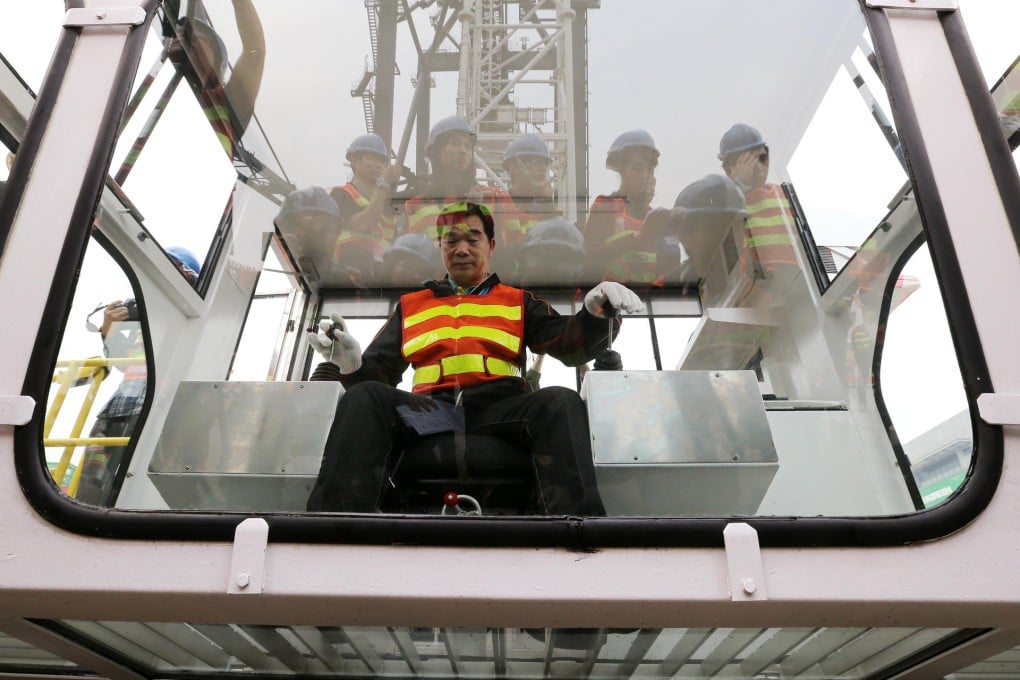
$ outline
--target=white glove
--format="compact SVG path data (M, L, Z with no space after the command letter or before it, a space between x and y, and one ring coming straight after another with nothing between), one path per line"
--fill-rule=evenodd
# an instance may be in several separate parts
M308 331L306 337L309 345L319 353L325 360L336 364L342 374L351 374L360 368L362 363L362 352L359 342L347 331L345 321L339 313L332 313L329 320L320 320L318 332Z
M587 293L584 298L584 304L586 308L592 315L603 318L607 316L604 310L607 304L613 308L614 312L625 312L629 314L639 314L645 312L645 305L636 294L624 285L614 282L602 282Z

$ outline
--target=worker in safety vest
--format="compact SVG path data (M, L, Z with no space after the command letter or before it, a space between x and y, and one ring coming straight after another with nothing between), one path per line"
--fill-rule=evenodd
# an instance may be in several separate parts
M726 240L741 232L749 216L743 192L734 181L725 176L713 173L693 182L683 189L676 198L669 226L670 231L677 235L687 257L675 276L676 280L691 284L698 283L700 294L705 295L704 279L713 267L728 267ZM699 337L698 346L689 353L687 359L695 365L703 365L710 362L721 368L734 368L747 360L748 348L756 345L763 335L762 330L735 323L706 326Z
M346 237L351 239L368 238L373 242L373 257L380 262L383 252L395 238L396 226L396 215L391 208L389 199L400 178L400 166L389 163L390 153L385 141L378 134L371 133L355 138L345 152L353 172L351 181L330 191L330 195L337 204L340 214L346 225ZM338 252L345 245L338 241L337 246Z
M299 259L316 254L332 254L329 264L332 271L331 280L342 282L349 287L364 287L373 279L375 267L381 259L378 239L352 231L341 217L337 204L323 187L308 187L290 193L284 200L274 222L285 240L295 252ZM315 272L315 276L321 276L326 272Z
M711 174L691 183L678 194L670 217L669 230L677 235L687 257L674 277L681 282L694 283L703 278L720 254L724 239L736 227L746 222L748 213L743 192L735 182L723 175Z
M506 269L505 264L516 263L518 251L532 227L543 220L560 215L560 211L554 201L554 190L551 173L552 157L544 140L534 134L525 134L513 140L505 151L502 166L509 176L509 191L501 195L500 212L503 218L503 240L501 244L500 269Z
M613 142L607 155L606 167L620 174L619 188L611 194L597 196L590 208L584 231L587 251L593 275L624 282L651 284L658 278L656 256L660 245L661 233L657 230L646 230L645 221L650 213L655 190L655 172L660 154L650 133L639 129L622 133Z
M242 136L254 114L255 101L261 86L265 59L265 39L262 25L252 0L231 0L241 45L236 62L230 70L230 77L227 81L228 54L225 43L209 23L196 17L183 17L177 27L177 36L171 44L169 57L176 63L190 62L191 67L186 73L189 82L222 146L230 158L234 159L236 141Z
M438 237L436 221L443 207L451 203L469 201L485 205L495 216L499 192L495 188L479 185L475 179L475 154L476 132L467 120L459 116L451 116L438 121L431 130L424 149L432 170L422 191L407 200L404 207L407 220L407 231L411 233L423 233L434 240Z
M442 269L442 263L437 242L422 234L402 234L384 252L382 266L377 276L377 281L380 286L401 288L423 285L423 282L434 279Z
M718 157L726 174L744 191L749 217L746 224L746 243L752 250L765 277L774 276L782 271L798 268L798 264L792 238L796 223L792 207L781 186L767 182L770 159L768 146L759 131L749 125L739 123L731 127L721 138Z
M87 324L90 330L101 332L105 357L112 359L130 359L129 363L117 367L124 375L113 396L100 410L88 438L128 437L134 435L144 404L148 378L144 343L138 305L134 299L115 300L102 308L103 320L100 328ZM124 477L118 473L125 462L126 446L113 446L100 443L88 445L85 450L76 498L82 502L103 506L111 505L115 501L118 481ZM197 282L200 271L198 259L186 248L175 246L166 249L167 255L185 278L193 285Z
M440 247L447 276L400 298L396 308L364 353L338 314L320 323L319 332L307 334L310 343L327 361L316 368L313 379L338 379L347 388L337 407L318 477L307 504L310 511L376 512L393 451L401 451L420 435L401 411L425 412L450 423L447 431L492 431L530 452L538 484L540 506L547 514L602 515L605 511L596 486L585 406L576 391L555 386L532 392L523 376L526 349L552 355L570 366L584 363L606 346L609 334L618 332L618 312L643 312L642 300L620 283L601 283L585 295L583 308L576 315L562 316L547 303L525 290L503 284L488 268L496 245L494 221L486 206L463 202L445 207L438 217ZM414 370L412 394L395 388L409 364Z

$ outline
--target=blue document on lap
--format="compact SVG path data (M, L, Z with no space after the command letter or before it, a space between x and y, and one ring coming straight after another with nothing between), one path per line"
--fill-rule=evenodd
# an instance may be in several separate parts
M426 435L444 432L465 432L465 420L463 408L438 400L431 400L434 408L427 410L416 410L409 405L403 405L397 406L396 410L407 425L419 435Z

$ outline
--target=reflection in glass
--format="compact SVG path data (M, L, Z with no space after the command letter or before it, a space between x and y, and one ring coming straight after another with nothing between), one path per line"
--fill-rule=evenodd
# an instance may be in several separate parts
M891 426L882 415L880 386L894 402L895 381L872 376L877 359L891 377L898 362L881 343L882 328L909 328L910 345L927 327L898 321L911 307L892 304L907 291L894 269L923 231L870 49L859 2L815 0L781 6L738 0L714 3L621 2L474 3L460 11L448 2L396 12L397 2L363 4L323 3L295 31L292 10L265 0L207 0L160 19L156 53L165 45L193 117L174 123L169 105L126 182L149 227L214 234L219 260L204 272L205 307L182 308L188 324L165 329L169 368L131 480L133 507L301 511L321 471L364 501L354 507L316 505L317 510L440 512L442 495L419 496L416 481L475 484L485 512L591 512L630 515L885 515L917 510L919 480L902 474L908 428L894 412ZM514 499L486 495L492 488L514 489L537 447L574 451L564 434L593 447L559 469L576 484L531 485ZM521 434L520 413L495 413L495 404L550 394L571 405L549 435ZM511 444L504 468L478 473L467 432ZM646 309L610 327L606 305L638 311L630 297L587 299L605 280L626 286ZM382 383L393 385L383 423L349 408ZM418 398L448 390L436 432L414 430L434 404ZM151 155L161 129L179 145L164 156ZM355 460L329 461L341 441L360 450ZM423 454L400 472L406 454L424 439ZM154 195L184 212L151 210ZM718 54L721 25L733 50ZM210 171L229 157L225 182ZM121 140L138 139L136 115ZM169 160L141 173L145 158ZM432 475L429 456L446 467Z

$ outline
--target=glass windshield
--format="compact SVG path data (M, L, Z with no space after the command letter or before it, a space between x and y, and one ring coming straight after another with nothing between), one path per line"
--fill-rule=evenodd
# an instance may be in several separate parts
M301 8L262 0L170 4L153 29L112 170L129 216L98 223L137 275L153 346L150 407L114 505L132 509L619 516L874 516L907 513L945 500L964 482L972 447L965 402L938 287L870 37L856 0L806 0L795 3L631 1L478 2L463 10L449 3L309 3ZM168 278L161 248L131 249L138 222L161 244L181 244L195 254L199 297ZM935 365L944 378L932 384L915 379Z

